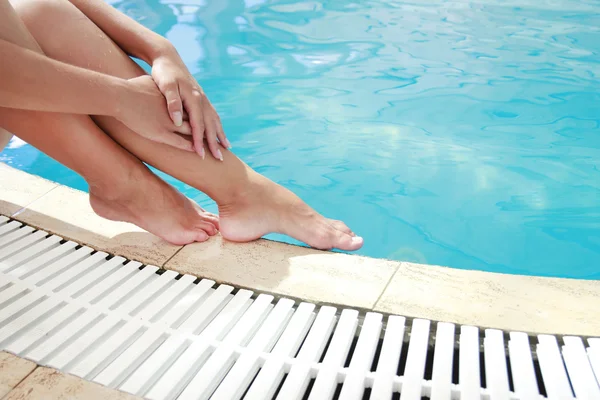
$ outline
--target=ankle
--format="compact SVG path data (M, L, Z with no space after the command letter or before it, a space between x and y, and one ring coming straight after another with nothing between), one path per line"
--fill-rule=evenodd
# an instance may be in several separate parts
M250 173L256 176L250 176L242 183L233 184L226 191L222 191L215 199L219 208L220 214L230 215L234 214L238 211L266 202L269 200L266 194L269 190L269 184L274 185L272 182L257 174Z
M140 182L144 180L144 173L145 167L139 168L124 168L122 173L112 176L103 177L99 179L86 179L89 187L89 194L104 201L114 203L128 203L132 198L133 191L130 189L133 187L140 188Z

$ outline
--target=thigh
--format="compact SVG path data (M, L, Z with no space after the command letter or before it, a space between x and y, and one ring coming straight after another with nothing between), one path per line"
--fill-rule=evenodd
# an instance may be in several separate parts
M67 0L21 0L14 4L18 14L23 21L46 55L63 62L115 76L128 79L144 74L143 69L127 56L119 46L115 43L92 21L76 7Z

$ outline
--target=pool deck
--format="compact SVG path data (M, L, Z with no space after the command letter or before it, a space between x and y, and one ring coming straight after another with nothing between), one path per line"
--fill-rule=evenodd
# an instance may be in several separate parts
M109 221L96 216L89 205L86 194L23 172L0 163L0 214L94 248L152 265L274 295L333 305L447 322L531 333L588 336L600 336L600 281L534 277L483 272L401 262L320 251L264 240L243 244L228 243L217 236L206 242L183 246L173 246L130 224Z

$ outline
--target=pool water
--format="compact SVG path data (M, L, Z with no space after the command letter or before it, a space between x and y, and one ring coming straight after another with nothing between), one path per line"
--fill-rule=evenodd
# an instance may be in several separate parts
M392 1L126 0L112 2L114 6L171 40L218 110L236 154L261 173L294 191L322 214L343 220L366 240L361 255L498 272L593 279L600 277L600 2L575 0ZM87 186L80 177L17 139L1 155L1 160L21 169L85 191ZM213 212L216 206L197 190L163 175L169 182Z

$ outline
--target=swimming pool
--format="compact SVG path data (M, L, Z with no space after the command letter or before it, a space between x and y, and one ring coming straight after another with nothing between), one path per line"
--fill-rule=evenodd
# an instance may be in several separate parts
M319 212L344 221L366 240L363 255L489 271L593 279L600 279L600 100L600 3L596 1L411 1L327 1L323 2L240 0L126 0L112 2L116 7L172 40L219 112L235 153L263 174L297 193ZM15 139L0 157L10 165L78 189L88 189L81 178L23 142ZM210 199L190 187L163 175L169 182L210 210L216 210Z

